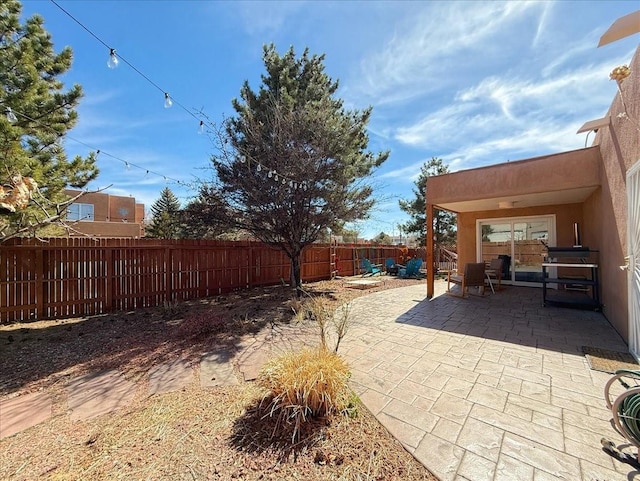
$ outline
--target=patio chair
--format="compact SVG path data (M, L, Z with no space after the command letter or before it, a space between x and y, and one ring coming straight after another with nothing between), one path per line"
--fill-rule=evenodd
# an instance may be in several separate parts
M481 296L484 296L485 288L485 263L465 263L464 273L461 275L453 275L451 271L448 273L447 282L447 293L455 296L465 298L469 287L477 287L481 293ZM461 286L461 293L457 294L451 291L451 284L457 284Z
M420 274L419 270L422 264L422 259L416 258L409 260L404 268L399 269L399 277L407 278L414 277L418 277Z
M376 274L382 275L382 264L372 264L369 259L364 258L366 259L362 259L362 263L361 266L364 271L361 277L372 276Z
M501 290L501 282L503 270L504 259L500 258L491 259L486 268L485 274L493 291L493 285L492 281L495 279L497 282L497 290Z
M502 275L501 273L502 278L506 279L510 279L511 277L510 272L511 260L511 256L509 255L498 255L498 258L503 260L502 271Z
M385 262L385 270L388 275L397 275L398 273L398 267L396 264L395 260L392 258L387 258Z

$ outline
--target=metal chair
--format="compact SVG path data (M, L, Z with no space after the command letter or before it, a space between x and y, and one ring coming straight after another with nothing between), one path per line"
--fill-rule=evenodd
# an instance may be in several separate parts
M493 292L493 285L492 281L495 279L497 282L497 290L501 290L501 283L502 275L503 271L504 259L500 258L491 259L486 267L485 274L488 280Z

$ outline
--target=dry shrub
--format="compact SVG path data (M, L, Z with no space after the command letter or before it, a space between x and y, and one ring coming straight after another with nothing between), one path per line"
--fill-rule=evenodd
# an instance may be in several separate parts
M198 311L190 314L180 323L175 334L181 338L190 338L203 339L211 335L218 334L225 331L226 321L221 315L212 313L207 311Z
M283 423L294 424L292 439L293 442L300 430L301 424L313 417L322 417L333 413L347 410L353 397L348 385L350 374L347 364L339 355L324 348L306 348L299 351L285 353L267 362L263 367L257 382L269 391L268 415L277 415L276 429Z
M305 300L290 304L295 314L295 319L299 321L306 320L313 321L318 325L320 338L320 346L323 348L328 348L328 342L331 335L329 326L333 326L333 330L335 335L335 341L334 352L337 352L342 338L346 335L349 325L350 307L350 303L345 303L336 310L334 302L322 296L313 296L309 295Z

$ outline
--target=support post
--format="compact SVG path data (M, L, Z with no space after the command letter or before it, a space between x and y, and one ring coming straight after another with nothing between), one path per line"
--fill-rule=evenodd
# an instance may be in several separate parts
M434 280L435 276L434 261L434 242L433 221L434 217L433 214L434 210L432 204L427 204L426 209L426 252L427 274L427 297L431 299L434 295Z

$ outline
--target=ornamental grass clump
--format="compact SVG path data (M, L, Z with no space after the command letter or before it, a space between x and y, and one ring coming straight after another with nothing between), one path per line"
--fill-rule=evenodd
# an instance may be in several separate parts
M263 367L257 382L270 392L267 396L270 400L267 415L277 416L276 430L284 424L293 425L292 442L299 435L301 424L312 418L322 417L347 410L353 397L348 385L350 374L347 364L339 355L324 348L306 348L296 352L287 352L269 361Z

